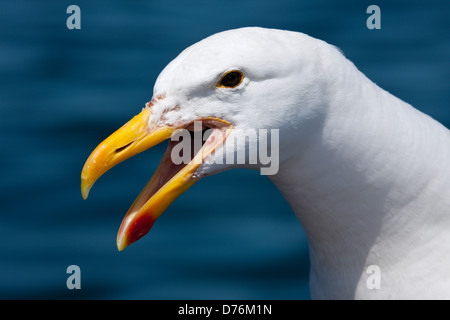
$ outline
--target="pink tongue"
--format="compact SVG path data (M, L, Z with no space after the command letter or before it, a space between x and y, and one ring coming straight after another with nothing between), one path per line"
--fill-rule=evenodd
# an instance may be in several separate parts
M149 199L183 168L187 165L183 163L178 165L174 164L171 159L171 154L172 148L179 142L170 141L168 147L154 176L144 189L138 199L132 206L127 213L122 222L118 233L122 239L126 239L126 246L138 240L150 231L155 221L152 217L151 211L144 214L139 214L141 209ZM204 155L209 154L212 148L215 148L216 141L223 141L225 132L219 129L214 129L204 144L200 146ZM201 162L203 158L201 154L198 154L198 157L194 156L201 150L194 150L194 146L191 144L191 161L195 159ZM126 235L122 235L125 231Z

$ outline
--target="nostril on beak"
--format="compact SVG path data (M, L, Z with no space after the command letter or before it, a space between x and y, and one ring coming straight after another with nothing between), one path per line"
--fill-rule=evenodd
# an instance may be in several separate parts
M124 150L130 146L134 141L131 142L126 145L116 149L115 152L116 153L118 153Z

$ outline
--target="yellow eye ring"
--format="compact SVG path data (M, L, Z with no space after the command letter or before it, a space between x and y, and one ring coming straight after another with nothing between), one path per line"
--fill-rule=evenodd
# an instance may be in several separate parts
M233 71L226 72L222 77L216 86L222 88L234 88L240 85L243 81L244 77L243 73L237 70L231 70Z

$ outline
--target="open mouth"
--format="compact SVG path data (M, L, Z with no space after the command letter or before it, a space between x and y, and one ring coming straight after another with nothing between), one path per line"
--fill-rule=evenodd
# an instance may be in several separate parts
M153 176L128 211L121 224L117 237L117 246L120 251L149 232L155 221L178 196L200 179L195 174L197 169L214 150L221 147L233 126L227 121L217 118L208 118L200 119L177 128L168 126L151 128L148 127L148 119L150 115L150 108L144 108L144 110L100 144L87 160L82 172L82 182L81 186L83 197L87 198L90 189L96 180L105 172L116 164L169 138L171 139L159 165Z

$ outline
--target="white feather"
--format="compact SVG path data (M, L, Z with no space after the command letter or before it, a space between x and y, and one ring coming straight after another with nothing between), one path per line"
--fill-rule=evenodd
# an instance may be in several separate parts
M158 79L154 89L154 97L163 96L153 107L152 123L163 122L167 124L211 116L231 121L236 128L249 129L280 128L280 172L270 178L280 190L305 228L309 240L311 260L311 293L313 298L450 298L450 133L445 127L377 86L367 78L333 46L301 33L259 28L244 28L216 34L188 48L167 66ZM216 84L224 73L236 69L243 71L245 81L236 89L217 88ZM381 273L381 290L370 290L367 286L367 268L371 265L379 266ZM206 163L197 171L200 176L213 174L236 166Z

